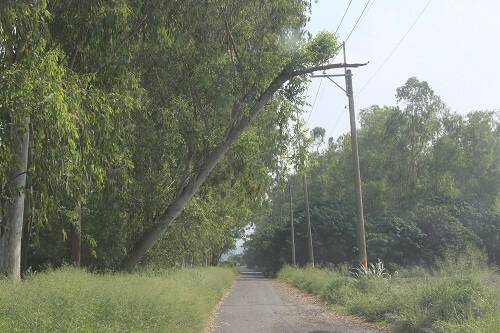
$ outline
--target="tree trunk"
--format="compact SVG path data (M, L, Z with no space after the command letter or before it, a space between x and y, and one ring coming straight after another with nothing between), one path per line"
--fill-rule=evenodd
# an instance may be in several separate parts
M5 228L4 221L5 221L4 214L4 209L5 203L2 199L0 202L1 205L0 210L0 276L2 275L3 269L3 261L4 245L3 236L5 232Z
M304 172L303 179L304 198L305 210L306 223L307 233L307 238L308 260L308 264L312 267L314 267L314 261L313 246L312 235L310 215L309 206L308 190L307 183L307 178L305 173Z
M233 123L228 129L222 143L209 154L200 169L182 189L158 220L157 224L151 229L145 232L141 238L137 241L124 262L123 269L130 271L139 263L142 258L164 234L172 222L180 215L187 204L196 193L212 171L230 147L257 116L271 99L275 92L286 82L294 77L299 76L318 71L336 68L353 67L359 67L367 64L329 64L327 65L317 66L293 71L284 69L279 74L262 93L249 110L248 117L244 119L238 118ZM243 114L242 106L238 106L238 114Z
M163 215L159 223L152 229L144 234L142 238L137 242L132 250L129 254L124 266L125 270L131 271L147 252L151 249L154 244L165 232L170 224L180 215L184 208L205 181L208 176L230 147L232 143L236 141L243 131L264 107L274 94L288 78L283 72L273 82L259 98L250 111L250 116L246 121L242 121L228 130L223 142L213 151L209 154L204 165L200 169L199 173L188 183L174 200Z
M26 270L27 270L28 266L28 259L29 245L31 237L32 224L33 220L33 210L32 203L33 187L29 183L30 178L28 175L27 186L28 190L26 192L24 214L23 233L21 245L21 274L23 275Z
M14 155L16 166L12 178L13 197L11 201L7 203L6 218L3 232L0 238L0 248L2 251L1 255L2 259L0 262L0 274L5 275L9 278L16 281L20 280L21 254L21 245L23 230L23 224L25 197L26 178L29 146L29 128L30 118L26 117L22 130L12 129L12 135L14 146Z
M23 276L26 271L28 267L28 258L29 246L31 239L31 234L33 222L34 215L33 202L33 188L32 179L31 175L27 174L26 185L26 192L24 212L23 234L21 244L21 276ZM34 148L33 140L34 136L32 126L29 126L30 130L29 137L28 158L27 171L32 163L33 153L33 146Z
M82 225L81 216L81 204L79 200L75 209L77 218L71 226L71 258L72 262L75 267L80 267L81 259L81 229Z
M291 181L289 178L288 182L289 198L290 202L289 206L290 210L290 218L291 238L291 245L292 261L292 265L296 267L296 261L295 240L294 224L293 209L293 202L291 185Z

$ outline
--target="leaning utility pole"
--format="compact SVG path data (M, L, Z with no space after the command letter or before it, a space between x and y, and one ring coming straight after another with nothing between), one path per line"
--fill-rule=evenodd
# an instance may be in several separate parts
M354 101L352 81L352 73L350 69L347 69L347 64L344 67L344 74L332 74L312 75L312 77L319 77L326 78L336 85L340 89L345 92L348 98L350 121L352 151L353 171L354 175L357 215L357 222L356 229L359 254L359 262L363 267L367 268L367 258L366 241L364 221L362 195L358 148L356 124L354 105ZM334 77L339 77L344 76L346 87L345 89L331 78ZM345 41L342 45L344 61L344 65L346 62Z
M291 234L291 238L292 258L292 265L296 267L296 258L295 247L294 226L293 207L293 203L291 185L291 181L289 178L288 185L290 204L290 218Z
M307 179L306 173L304 170L303 178L304 200L305 205L306 221L307 232L308 242L307 244L308 248L308 264L312 267L314 267L314 263L313 244L312 237L311 224L309 206L309 200L308 196Z

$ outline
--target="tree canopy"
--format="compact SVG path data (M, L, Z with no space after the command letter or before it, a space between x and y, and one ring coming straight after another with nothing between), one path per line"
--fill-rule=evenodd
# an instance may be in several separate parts
M0 244L3 258L13 258L13 265L0 263L1 271L9 276L21 255L23 269L73 262L100 269L133 268L141 259L173 265L213 261L234 244L234 236L258 213L280 160L275 154L287 139L285 132L295 104L300 104L307 80L304 75L318 69L330 68L328 62L337 51L336 38L327 32L312 37L304 28L308 20L310 2L305 0L261 1L237 1L233 0L201 1L120 0L109 2L99 1L24 0L1 2L0 7L0 202ZM26 157L16 147L26 148Z
M299 261L305 258L299 249L305 234L301 181L310 179L312 229L316 258L321 262L349 262L354 254L354 214L349 135L330 141L324 150L325 129L315 127L310 135L302 119L309 73L336 68L364 65L331 63L339 49L336 37L324 31L313 36L304 28L309 20L310 0L261 1L257 0L170 1L158 0L88 0L9 0L0 2L0 274L18 279L21 272L71 263L98 270L133 269L139 263L170 266L212 264L234 246L234 241L246 225L255 222L258 229L248 245L248 257L275 267L288 260L289 225L285 219L289 199L282 193L287 184L292 188L297 227ZM493 263L498 261L499 167L499 113L481 111L462 116L451 113L426 82L412 78L396 92L397 106L374 106L361 112L360 149L369 245L373 255L400 264L431 261L449 247L469 243L486 248Z
M500 231L500 121L498 111L475 111L463 116L451 112L425 81L411 78L396 92L396 106L373 106L360 112L359 145L367 237L368 254L372 261L378 258L392 265L432 264L450 252L458 253L472 246L485 250L491 263L498 264ZM311 181L309 189L315 258L320 264L356 263L355 207L352 170L350 137L347 133L336 140L331 139L322 151L310 150L313 161L309 174ZM288 194L276 186L269 199L270 210L256 225L255 233L246 244L246 261L273 272L283 264L291 262L290 227L288 216L280 213L289 209ZM297 262L303 265L306 261L306 227L304 215L302 187L299 175L291 173L287 183L293 190ZM322 131L316 129L310 134L317 137Z

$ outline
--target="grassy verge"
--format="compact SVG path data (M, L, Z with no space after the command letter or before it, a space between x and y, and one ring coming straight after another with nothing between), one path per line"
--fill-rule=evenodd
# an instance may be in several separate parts
M190 332L203 332L210 319L213 309L234 280L235 274L233 270L226 268L200 268L170 271L149 272L129 275L116 274L96 275L79 270L66 268L61 270L38 274L21 283L15 284L8 281L0 281L0 332Z
M401 272L396 276L353 276L347 271L324 269L305 269L285 267L277 274L279 279L307 292L316 294L342 313L362 316L371 321L387 324L396 332L462 332L473 332L496 333L500 332L500 281L498 273L484 268L467 268L427 271L419 268Z

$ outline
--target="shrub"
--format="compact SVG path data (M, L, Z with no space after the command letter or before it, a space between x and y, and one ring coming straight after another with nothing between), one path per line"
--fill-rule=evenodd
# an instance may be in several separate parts
M383 266L373 267L375 272L358 274L341 273L335 270L315 269L303 269L288 267L279 272L278 278L296 287L316 294L329 303L335 305L337 309L348 314L361 315L371 321L384 322L390 324L395 332L420 332L426 328L436 332L500 332L500 293L498 273L489 270L480 265L475 265L476 270L466 270L460 265L444 264L437 269L430 271L419 268L406 269L398 276L389 278ZM461 259L455 262L465 262Z
M430 322L441 320L451 320L460 322L483 314L484 302L484 288L476 281L470 278L463 278L465 279L447 280L440 281L435 285L431 285L425 291L419 301L419 305L422 310Z
M323 290L322 298L329 303L334 304L345 305L356 293L354 289L355 282L351 279L347 279L342 276L332 276L331 281L327 282Z

